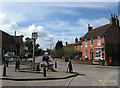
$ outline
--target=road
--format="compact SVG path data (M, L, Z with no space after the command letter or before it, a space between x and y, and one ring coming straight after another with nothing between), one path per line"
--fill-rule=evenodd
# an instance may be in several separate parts
M4 86L63 86L67 88L70 88L70 86L118 86L118 69L120 69L120 68L116 67L107 67L95 65L85 65L77 64L73 64L73 66L74 72L78 72L80 75L77 76L72 78L61 80L55 80L39 81L18 81L20 82L14 81L9 81L5 80L7 81L4 80L2 84ZM58 62L58 67L61 68L65 69L66 71L67 65L69 63L65 62ZM39 57L37 58L36 59L37 62L41 61L42 57Z

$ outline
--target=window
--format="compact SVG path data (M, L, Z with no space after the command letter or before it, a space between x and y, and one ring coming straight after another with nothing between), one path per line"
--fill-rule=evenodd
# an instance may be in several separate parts
M91 46L93 46L93 38L91 38Z
M101 43L100 36L98 36L97 39L97 44L100 45Z
M82 49L82 45L80 45L80 51Z
M87 47L87 39L85 39L85 47Z
M85 50L85 58L87 58L87 50Z

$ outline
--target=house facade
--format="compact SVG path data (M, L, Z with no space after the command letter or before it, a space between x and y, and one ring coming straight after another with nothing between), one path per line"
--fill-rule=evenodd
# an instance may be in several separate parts
M24 46L22 38L24 37L22 36L12 36L5 32L1 30L0 31L0 53L1 59L3 57L5 53L9 52L13 52L17 55L19 55L22 51Z
M89 25L91 24L88 24L88 31L82 39L82 44L76 45L74 45L74 49L82 52L82 59L85 60L85 59L92 60L100 60L98 59L104 60L102 59L108 60L110 56L111 58L112 56L113 63L116 63L118 60L120 56L119 54L120 48L120 39L119 41L120 35L119 36L120 32L119 21L117 17L117 15L116 17L114 13L113 16L111 13L110 22L110 23L99 27L94 29L92 29L94 28ZM81 50L76 48L82 46L82 49Z

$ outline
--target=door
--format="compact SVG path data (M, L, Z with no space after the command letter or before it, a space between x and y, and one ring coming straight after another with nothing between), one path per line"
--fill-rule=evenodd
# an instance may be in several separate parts
M91 60L93 60L93 54L94 54L93 50L91 50Z

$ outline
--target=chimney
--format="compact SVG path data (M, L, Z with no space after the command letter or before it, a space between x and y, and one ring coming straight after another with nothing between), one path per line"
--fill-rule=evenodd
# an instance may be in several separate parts
M112 18L112 14L111 13L110 24L113 24L119 26L119 21L117 15L116 17L114 13Z
M113 18L115 18L115 14L113 14Z
M82 39L82 37L80 37L79 40L80 42Z
M91 28L89 23L88 25L88 32L92 30L92 26Z
M76 44L78 42L78 38L76 36L75 41Z
M66 40L66 45L67 47L68 43Z
M15 32L15 37L16 35L16 30Z
M119 25L119 20L117 16L116 17L116 25L120 26Z

